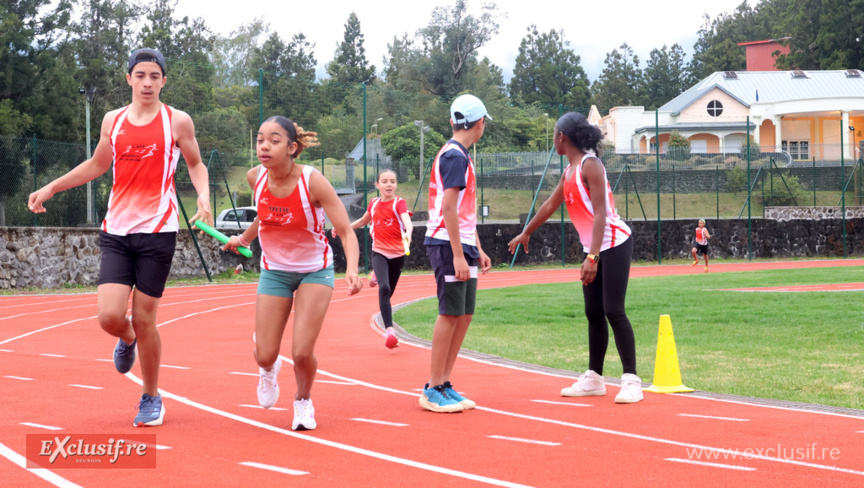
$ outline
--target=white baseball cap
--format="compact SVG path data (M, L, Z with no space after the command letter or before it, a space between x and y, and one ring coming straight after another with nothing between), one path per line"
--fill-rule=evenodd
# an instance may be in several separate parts
M474 122L486 116L490 121L492 118L488 113L484 104L480 99L473 95L467 94L463 94L456 98L452 103L450 109L452 124L464 124Z

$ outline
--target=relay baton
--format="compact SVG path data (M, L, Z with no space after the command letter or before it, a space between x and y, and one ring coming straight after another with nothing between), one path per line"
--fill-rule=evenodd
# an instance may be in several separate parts
M407 234L403 236L403 243L405 255L408 256L410 255L410 245L409 243Z
M207 224L197 219L193 224L198 228L224 244L228 242L229 238L225 235ZM248 258L253 257L253 253L247 248L239 245L236 250L242 255Z

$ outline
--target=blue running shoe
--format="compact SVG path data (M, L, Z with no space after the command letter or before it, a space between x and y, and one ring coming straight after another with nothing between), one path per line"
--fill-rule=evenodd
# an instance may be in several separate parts
M122 374L129 372L134 364L136 356L137 337L132 344L126 344L122 339L118 339L118 343L115 347L113 355L114 363L116 370Z
M139 427L146 426L157 426L162 424L165 412L161 395L153 397L145 393L142 396L138 407L139 411L134 420L133 426Z
M439 413L450 413L461 412L464 408L459 402L449 397L443 385L439 385L435 387L430 388L427 382L419 399L420 406L428 410Z
M457 392L455 390L450 382L451 381L446 381L443 385L448 396L456 401L462 405L464 410L472 409L476 407L476 403L473 401L462 396Z

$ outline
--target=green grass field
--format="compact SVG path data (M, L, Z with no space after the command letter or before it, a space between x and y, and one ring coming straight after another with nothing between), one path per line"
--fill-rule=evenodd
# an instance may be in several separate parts
M864 312L861 307L864 292L745 293L720 290L726 288L862 282L862 267L839 268L721 273L632 279L627 293L627 311L636 335L638 372L645 382L652 382L660 314L670 314L684 385L705 391L864 409ZM532 285L480 291L474 319L463 347L520 361L574 371L587 370L587 328L579 282L566 284ZM430 339L438 302L432 298L401 309L394 313L394 320L414 336ZM607 353L604 376L621 376L621 365L610 332L610 346Z

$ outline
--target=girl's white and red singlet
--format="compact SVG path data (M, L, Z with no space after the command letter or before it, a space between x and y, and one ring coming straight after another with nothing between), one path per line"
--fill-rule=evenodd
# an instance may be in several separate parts
M173 137L171 122L173 109L163 103L159 112L151 122L143 126L137 126L128 121L129 106L125 107L115 118L110 134L113 157L113 184L109 199L108 208L101 229L107 233L121 236L136 233L178 232L179 224L174 176L180 152Z
M442 156L451 151L455 151L462 155L467 161L467 167L465 171L465 187L458 193L457 208L459 220L459 232L461 244L476 246L476 227L477 223L476 206L476 182L474 164L468 153L458 144L451 140L446 143L437 154L430 174L429 191L429 219L427 223L427 231L425 235L432 238L450 241L448 230L445 226L442 210L443 199L446 182L443 182L439 162Z
M402 237L405 230L405 226L400 214L407 213L407 203L401 198L397 196L392 200L384 202L379 198L375 198L370 202L368 210L370 214L372 224L371 231L373 242L372 250L390 259L394 259L405 255Z
M589 189L585 187L582 176L582 167L586 159L592 157L597 158L592 154L586 154L575 168L572 164L566 168L563 188L565 203L570 217L576 229L585 252L590 252L594 221L594 212ZM616 213L613 195L606 174L605 169L602 165L604 183L603 187L607 193L606 198L606 220L604 228L604 234L600 250L601 252L619 245L628 239L632 231ZM571 177L571 169L575 169ZM601 189L593 189L597 192Z
M698 228L697 226L696 233L696 242L701 245L706 245L708 244L708 240L705 234L705 229L703 228Z
M256 180L254 201L257 207L259 223L258 237L262 251L261 269L303 273L310 273L324 269L333 264L333 252L324 233L324 209L314 207L311 203L309 184L312 173L317 171L310 166L302 166L301 174L296 186L291 194L282 198L275 197L269 190L267 169L260 166Z

